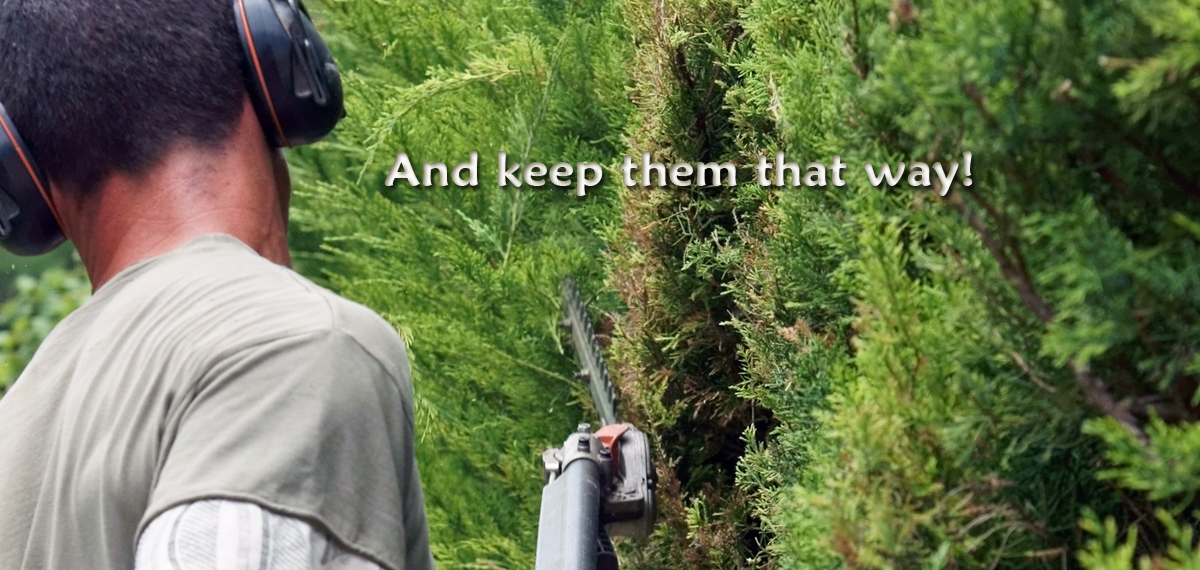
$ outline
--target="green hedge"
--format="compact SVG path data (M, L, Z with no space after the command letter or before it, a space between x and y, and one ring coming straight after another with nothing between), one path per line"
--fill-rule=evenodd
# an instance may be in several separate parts
M626 21L638 41L632 150L654 150L661 160L740 160L743 166L781 149L800 164L840 157L854 168L866 162L962 162L962 152L974 153L973 186L955 186L945 198L920 188L875 189L852 173L845 188L634 189L624 193L626 217L615 240L611 284L630 304L617 345L618 366L659 432L668 491L658 559L646 567L897 567L1128 566L1134 554L1164 567L1196 560L1189 528L1195 526L1198 319L1200 314L1198 146L1200 35L1195 2L960 2L758 0L745 2L690 1L626 4ZM745 450L731 486L725 455L738 435ZM745 492L756 496L754 513L740 509Z
M348 115L332 139L289 156L296 184L292 246L302 270L349 298L367 304L394 324L408 343L414 376L419 441L417 454L426 494L434 553L440 568L532 568L541 490L540 451L561 442L584 416L582 385L573 379L574 361L564 350L558 303L559 280L567 273L578 276L588 297L596 293L603 273L595 220L615 216L609 187L595 187L587 200L574 196L574 189L499 189L495 176L498 151L519 162L613 162L629 108L623 86L628 45L605 3L536 5L520 1L472 1L460 2L325 2L319 15L345 75ZM458 163L475 150L480 160L478 188L410 188L402 179L389 188L383 182L401 150L419 167L422 161Z

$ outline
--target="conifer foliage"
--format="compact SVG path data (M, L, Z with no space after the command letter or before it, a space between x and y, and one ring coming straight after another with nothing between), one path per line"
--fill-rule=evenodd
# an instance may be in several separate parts
M564 275L576 274L590 298L602 281L601 240L593 233L594 220L614 216L611 202L576 197L573 189L497 187L497 152L517 161L614 163L629 107L624 89L627 44L605 3L451 2L407 1L326 3L315 8L344 73L348 115L331 140L290 156L295 185L293 250L303 270L349 298L370 306L395 325L410 348L416 398L418 454L438 568L532 568L541 490L541 451L559 444L585 416L580 403L586 400L559 328L558 285ZM464 163L471 151L479 154L479 187L411 187L401 179L390 188L383 183L400 151L419 169L423 162Z
M846 187L821 190L744 186L697 198L692 189L626 194L626 211L652 213L624 227L616 243L614 284L631 306L622 328L623 384L647 389L651 408L668 402L667 433L711 413L714 401L735 410L729 391L771 410L774 424L767 439L743 407L746 453L738 464L738 490L756 494L756 511L745 518L734 508L711 509L711 496L736 497L737 489L687 488L700 480L686 447L660 442L685 491L678 496L688 524L683 546L702 554L679 559L694 567L730 567L728 541L705 539L717 524L733 525L745 565L887 567L1132 566L1183 567L1196 561L1194 433L1197 418L1198 202L1197 139L1184 134L1198 127L1196 3L1183 1L1121 2L810 1L762 0L714 7L706 2L656 3L640 52L659 60L642 70L637 132L665 116L676 121L672 147L686 161L703 155L706 147L689 144L699 126L731 159L785 151L799 163L841 157L846 163L961 162L963 151L975 155L974 185L954 187L945 197L923 188L873 189L859 173ZM737 366L716 359L699 398L685 359L733 327ZM725 303L697 294L680 275L705 277ZM751 559L760 542L759 523L770 539L767 556ZM677 311L698 298L715 312Z

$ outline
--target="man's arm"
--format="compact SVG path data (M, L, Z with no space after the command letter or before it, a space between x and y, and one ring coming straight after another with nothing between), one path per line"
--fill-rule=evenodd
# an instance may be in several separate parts
M381 570L378 565L360 556L345 551L305 521L271 512L254 503L225 500L203 500L174 507L155 518L147 527L138 541L135 570Z
M416 465L410 382L406 369L390 363L406 361L398 337L390 347L394 353L368 351L355 336L338 329L320 329L256 343L222 358L188 394L174 402L163 435L161 463L140 527L144 529L163 513L179 505L219 498L245 501L310 522L337 543L378 563L385 570L433 570L426 520ZM348 323L352 331L367 326Z

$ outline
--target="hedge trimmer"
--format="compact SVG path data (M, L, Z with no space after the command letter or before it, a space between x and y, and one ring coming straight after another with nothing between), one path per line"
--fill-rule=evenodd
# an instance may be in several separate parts
M545 483L542 496L535 570L617 570L618 562L610 540L612 536L647 537L652 530L655 516L655 478L647 436L629 423L620 423L617 418L613 387L584 303L574 278L568 277L562 281L563 328L568 329L581 369L577 377L587 384L602 427L593 433L588 423L581 423L560 448L547 450L542 454Z

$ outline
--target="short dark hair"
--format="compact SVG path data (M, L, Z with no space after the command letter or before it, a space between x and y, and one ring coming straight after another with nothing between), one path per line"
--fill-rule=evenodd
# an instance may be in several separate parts
M242 55L230 0L0 0L0 99L46 176L69 192L89 192L111 173L141 174L156 163L172 145L182 139L214 147L231 134L239 119L245 90L241 68Z

